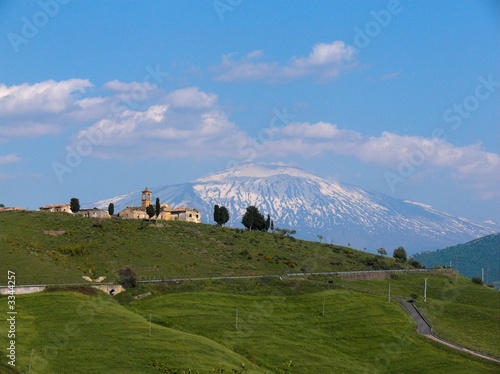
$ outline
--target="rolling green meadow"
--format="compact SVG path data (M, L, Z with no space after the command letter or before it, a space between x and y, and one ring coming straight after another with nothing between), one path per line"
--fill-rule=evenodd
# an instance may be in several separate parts
M287 273L360 270L407 267L390 259L331 244L306 242L269 233L254 232L179 222L167 222L161 227L151 227L147 222L110 220L102 222L63 214L47 214L36 212L0 213L0 284L6 284L8 270L15 271L17 284L49 283L55 285L40 293L16 295L16 368L8 367L5 353L0 358L0 373L281 373L499 373L500 365L445 347L415 332L416 324L401 306L398 299L412 299L431 322L437 335L473 350L500 357L500 300L498 292L450 272L432 273L397 273L380 280L350 280L332 276L287 276ZM81 276L107 276L106 281L116 282L118 269L131 266L141 279L280 274L281 278L189 280L151 284L143 283L113 297L86 286L65 286L61 284L82 282ZM0 346L9 347L6 317L0 321ZM1 296L0 312L6 315L8 298ZM423 300L425 278L427 282L427 301Z
M178 221L165 221L157 225L146 221L111 219L100 221L62 213L26 212L0 212L0 240L3 260L0 264L0 275L10 270L16 271L18 284L55 284L81 282L84 275L93 278L107 276L106 282L117 282L118 270L125 266L132 267L140 280L197 277L281 274L306 271L311 272L364 270L392 268L396 269L406 267L391 258L384 258L345 247L322 243L304 241L269 233L217 227L211 225L190 223ZM1 286L7 284L4 276L0 281Z

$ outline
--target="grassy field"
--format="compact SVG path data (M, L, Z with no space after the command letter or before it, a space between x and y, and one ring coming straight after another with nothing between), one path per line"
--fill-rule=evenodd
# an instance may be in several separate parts
M452 273L448 275L440 274L417 273L392 275L395 279L372 281L341 282L342 287L355 291L387 296L389 282L391 286L391 294L394 298L415 299L416 304L432 324L437 335L468 348L495 356L500 357L500 293L488 287L473 284L470 279L463 277L456 278ZM427 278L427 302L423 301L425 278Z
M169 278L267 274L284 274L289 272L363 270L401 267L394 259L381 257L344 247L297 240L270 233L255 232L175 221L162 222L157 228L144 221L111 219L100 222L93 219L61 213L25 212L0 212L0 238L1 250L0 275L10 270L16 271L18 284L55 283L66 283L81 282L83 274L94 278L106 276L106 281L116 281L119 268L131 266L140 279L165 279ZM0 285L6 285L6 277L0 277Z
M384 288L381 281L375 281L374 288L362 281L339 281L329 283L318 280L250 280L189 282L159 286L141 286L114 298L100 293L94 296L71 292L49 292L18 296L17 345L17 370L26 372L30 362L31 350L34 350L31 373L181 373L190 369L195 373L231 372L244 364L249 373L316 373L331 372L354 373L497 373L499 366L441 346L415 333L415 323L394 299L390 304L386 296L376 290ZM393 289L403 292L414 292L415 274L404 279L392 280ZM484 333L478 320L474 328ZM149 316L152 320L151 336L149 336ZM145 298L137 299L132 296L148 294ZM6 342L2 333L0 343L4 346ZM436 275L434 281L445 277ZM291 362L293 367L284 367Z
M226 368L237 368L244 362L251 373L261 372L246 359L211 340L203 337L157 325L152 325L150 338L148 320L124 308L106 295L92 296L65 292L45 293L18 296L16 369L20 372L27 372L31 361L31 373L114 373L118 374L131 373L159 373L166 368L189 369L190 362L196 362L199 368L209 369L216 368L220 365ZM2 347L7 343L2 339ZM35 350L31 360L31 350Z
M69 215L34 212L0 213L0 284L7 284L7 270L15 271L17 284L82 282L81 275L105 276L115 282L119 268L130 265L142 279L269 274L281 274L283 279L267 277L258 279L185 281L152 285L142 284L113 298L86 287L79 287L80 292L55 290L29 295L18 295L16 299L16 370L5 366L6 354L0 355L0 373L25 373L31 367L30 373L189 373L224 373L239 372L258 373L497 373L500 366L445 347L415 333L415 323L399 304L398 298L413 299L432 323L438 336L469 348L500 357L499 293L454 274L408 273L392 274L390 279L365 281L326 276L304 278L286 277L287 272L344 271L403 267L394 260L339 246L301 241L269 233L253 232L180 222L165 222L161 227L151 227L148 222L117 220L98 221ZM0 320L0 347L8 347L6 317ZM423 301L424 279L427 279L427 302ZM0 305L7 307L6 297L0 297ZM389 283L392 299L388 302Z

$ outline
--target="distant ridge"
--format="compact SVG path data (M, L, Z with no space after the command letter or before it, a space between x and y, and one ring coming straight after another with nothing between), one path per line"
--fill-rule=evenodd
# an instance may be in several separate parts
M494 283L497 289L500 285L500 234L497 233L467 242L467 243L449 247L435 251L420 253L412 256L418 261L429 268L436 266L451 266L456 269L458 265L459 273L470 278L476 276L483 277L485 283Z
M383 194L358 187L321 178L298 168L280 165L265 165L249 163L205 176L193 182L151 188L155 197L173 206L187 205L201 210L203 223L212 223L213 206L217 204L227 206L231 217L228 226L241 227L240 220L247 206L256 205L263 214L269 214L277 227L297 229L297 237L305 239L345 245L374 252L382 246L389 252L402 244L410 254L419 251L441 248L481 237L499 231L496 226L486 223L480 224L439 211L426 204L395 199ZM136 205L140 199L140 190L95 202L92 206L104 208L113 201L116 212L129 205Z

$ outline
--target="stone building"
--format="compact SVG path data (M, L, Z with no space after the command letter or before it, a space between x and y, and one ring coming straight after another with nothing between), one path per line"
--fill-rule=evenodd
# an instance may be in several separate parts
M172 209L170 205L164 203L160 205L160 215L151 218L161 220L177 220L189 222L201 223L201 213L196 209L186 207L188 206ZM137 207L131 206L127 207L118 213L118 217L125 219L150 219L145 209L152 204L152 192L146 187L144 191L141 192L141 205Z
M71 208L70 210L70 205L69 203L67 204L55 204L43 206L39 208L40 211L49 212L59 212L72 213Z
M110 218L110 216L107 210L104 210L96 208L91 208L93 209L81 209L77 214L85 217L94 218Z
M146 209L143 207L135 207L129 206L124 209L118 213L118 217L124 219L148 219L149 217L146 212Z
M179 220L189 222L201 223L201 216L200 212L196 209L190 208L186 206L184 207L178 208L171 210L171 219L174 220Z
M25 211L25 208L19 207L0 207L0 214L1 212L18 211Z

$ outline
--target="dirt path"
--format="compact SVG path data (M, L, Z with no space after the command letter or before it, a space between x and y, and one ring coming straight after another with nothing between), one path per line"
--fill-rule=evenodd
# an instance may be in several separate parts
M500 364L500 359L494 357L470 350L466 348L452 343L438 337L433 333L431 325L423 315L418 309L413 302L406 301L401 299L400 302L405 309L412 317L417 323L417 332L439 343L447 346L456 350L468 353L478 357L492 361Z

